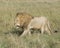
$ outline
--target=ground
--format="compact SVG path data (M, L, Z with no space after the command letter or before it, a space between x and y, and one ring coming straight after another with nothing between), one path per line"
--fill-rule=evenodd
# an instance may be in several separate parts
M21 1L19 0L0 0L0 48L60 48L60 1L58 0L49 0L51 1L47 0L32 0L34 1L30 0L31 1L27 0L26 1L22 0ZM51 23L51 27L53 32L57 30L57 33L53 33L50 37L48 34L42 34L44 35L37 33L30 36L26 35L25 37L16 36L18 35L9 33L10 32L14 32L12 31L14 27L13 22L14 24L14 19L17 12L26 12L34 16L45 16L49 19ZM9 34L5 34L8 32Z

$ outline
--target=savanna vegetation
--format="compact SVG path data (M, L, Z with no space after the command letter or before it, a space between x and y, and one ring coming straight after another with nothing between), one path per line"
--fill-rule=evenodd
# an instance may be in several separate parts
M27 0L0 0L0 48L60 48L60 1L58 0L29 0L31 1ZM44 34L43 35L39 33L35 33L30 36L27 35L23 37L18 36L18 33L15 33L18 32L18 31L14 29L14 19L17 12L26 12L32 15L33 16L45 16L49 19L51 24L51 28L53 33L52 35ZM9 32L15 32L14 34ZM38 32L40 31L36 31L34 32ZM57 33L54 33L55 32Z

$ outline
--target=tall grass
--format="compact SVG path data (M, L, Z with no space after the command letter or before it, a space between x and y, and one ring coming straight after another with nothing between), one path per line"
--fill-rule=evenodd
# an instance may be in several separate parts
M59 34L60 30L60 1L58 0L50 0L52 1L48 0L36 0L34 1L30 0L32 1L26 0L28 1L18 0L0 0L0 48L60 48L60 32ZM43 34L43 35L36 33L38 34L34 34L30 36L27 35L24 37L17 36L15 33L15 35L8 32L11 32L13 30L14 26L14 19L17 12L26 12L32 15L33 16L44 16L48 17L49 21L50 19L51 27L54 33L54 30L57 30L58 32L59 33L55 33L50 36L46 34ZM3 34L7 32L10 34Z

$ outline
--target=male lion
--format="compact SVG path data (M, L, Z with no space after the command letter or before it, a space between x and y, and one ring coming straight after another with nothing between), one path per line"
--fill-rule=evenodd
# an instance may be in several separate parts
M29 23L33 17L29 14L24 12L20 13L17 13L15 19L15 23L14 23L16 28L18 29L21 28L24 30L28 28L27 27Z
M31 33L30 29L35 28L36 29L40 29L42 34L46 31L49 35L51 35L51 31L50 24L47 18L43 16L39 17L34 17L29 24L27 30L25 30L23 34L22 35L22 36L26 34L27 33L31 34Z

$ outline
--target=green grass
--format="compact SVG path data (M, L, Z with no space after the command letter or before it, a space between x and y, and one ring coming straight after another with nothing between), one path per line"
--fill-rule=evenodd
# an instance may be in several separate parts
M1 0L0 3L0 48L60 48L60 1L59 0L55 1L57 0L52 0L51 2L48 0L40 0L42 1L36 0L32 2L32 0L30 2L27 0L28 1L20 0L22 1L16 0L8 0L10 1L5 0ZM24 37L17 36L16 34L5 34L7 31L8 33L11 32L13 30L14 26L13 23L14 25L14 19L17 12L26 12L32 15L33 16L44 16L48 17L48 18L50 21L52 30L55 31L53 30L58 30L58 32L53 34L50 36L47 34L43 34L43 35L36 33L38 34L34 34L30 36L27 35Z

